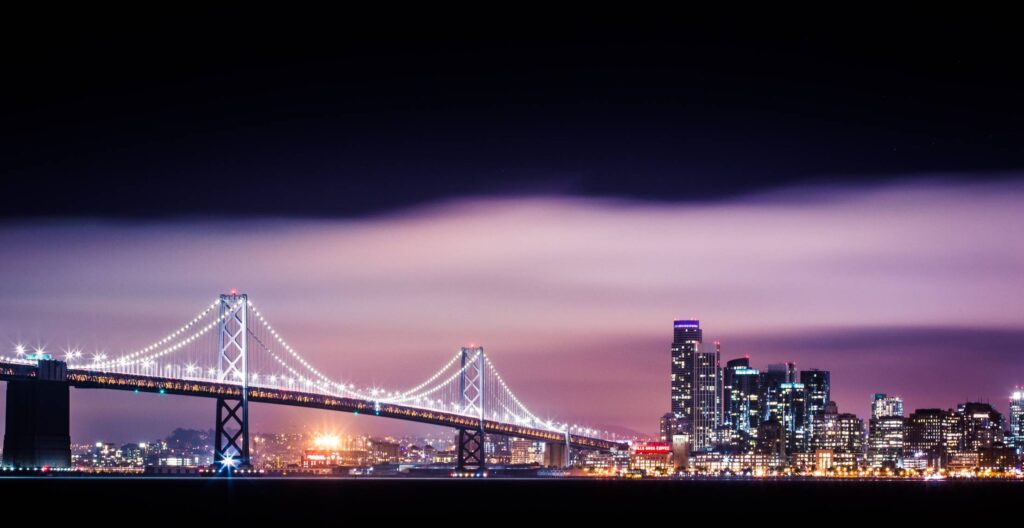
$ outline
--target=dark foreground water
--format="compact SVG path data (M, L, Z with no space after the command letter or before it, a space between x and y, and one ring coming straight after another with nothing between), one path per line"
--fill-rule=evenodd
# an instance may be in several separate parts
M730 518L779 514L783 518L809 511L828 511L843 517L891 511L932 516L959 513L987 516L1019 509L1024 495L1024 482L992 481L957 481L715 480L660 481L576 480L561 479L467 480L440 479L260 478L247 479L179 478L44 477L40 478L0 478L0 498L7 508L20 506L55 513L116 510L121 513L170 520L182 515L233 516L236 512L253 519L333 518L349 512L383 516L426 513L440 515L471 511L523 511L566 510L599 513L618 511L636 514L655 514L683 511L718 512Z

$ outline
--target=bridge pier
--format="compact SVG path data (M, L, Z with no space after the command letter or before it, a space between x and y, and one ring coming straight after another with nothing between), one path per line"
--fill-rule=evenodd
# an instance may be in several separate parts
M38 375L37 379L7 381L5 431L3 446L3 465L17 467L69 467L71 463L69 426L69 389L66 362L41 359L38 363Z
M569 466L569 450L567 446L564 442L546 442L545 445L543 465L550 468L565 468Z
M238 400L227 400L223 398L217 398L217 414L215 434L214 465L216 469L228 471L250 467L250 457L248 427L248 413L247 402L245 398Z
M480 429L459 429L458 433L457 458L457 471L462 472L471 472L480 473L486 470L486 458L484 444L485 433Z

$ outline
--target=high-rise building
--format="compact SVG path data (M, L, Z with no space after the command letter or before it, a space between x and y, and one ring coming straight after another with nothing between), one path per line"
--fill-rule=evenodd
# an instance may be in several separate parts
M663 415L660 419L659 427L660 437L660 441L667 443L671 442L674 436L680 434L686 434L688 429L682 419L670 412Z
M966 453L976 453L983 449L997 446L1002 447L1004 443L1004 427L1002 415L993 408L990 404L978 402L967 402L959 405L956 412L961 423L960 428L961 433L959 451Z
M803 384L794 382L781 383L768 402L767 420L776 422L780 425L785 442L785 450L786 454L805 452L809 449L807 402L807 395L806 388Z
M694 387L692 433L692 450L698 452L711 450L716 444L716 432L719 428L721 409L721 391L720 352L716 341L716 350L712 352L697 351L694 355Z
M886 416L870 419L868 461L872 468L893 468L902 467L904 447L904 417L898 416Z
M869 465L876 468L892 468L901 467L904 453L904 430L903 403L901 398L897 396L889 396L883 393L876 393L873 397L869 423L867 456Z
M806 389L808 424L808 434L813 438L815 425L821 421L825 413L827 405L831 401L830 396L830 372L825 370L813 369L811 370L805 370L800 372L800 383L804 385Z
M843 462L839 465L855 467L858 463L864 449L864 422L854 414L848 413L839 414L835 402L830 402L822 416L818 419L811 442L811 446L814 451L828 451L836 455L835 460Z
M671 412L680 418L684 419L688 422L692 422L693 416L693 400L694 356L702 341L702 332L698 320L675 320L674 325L674 335L671 347Z
M904 460L911 459L924 461L928 467L939 468L944 467L952 454L958 451L962 436L959 417L953 411L938 409L917 409L914 413L910 414L904 422Z
M718 342L714 352L701 352L702 332L698 320L675 320L674 325L674 337L671 349L672 355L672 389L671 396L672 412L678 419L683 433L690 436L692 451L706 451L713 447L721 411L721 378L719 364L720 353Z
M796 382L795 375L795 363L780 363L778 364L769 364L766 369L760 373L760 398L762 409L762 420L767 419L768 417L771 402L777 399L777 394L782 384Z
M1009 410L1009 434L1008 443L1016 450L1018 455L1024 453L1024 391L1019 386L1011 395Z
M903 400L898 396L889 396L883 393L876 393L873 398L871 406L872 417L903 416Z
M753 450L758 426L761 420L762 412L760 403L760 372L750 367L749 358L744 357L728 361L723 371L723 407L722 424L730 433L730 443L740 451L749 452Z

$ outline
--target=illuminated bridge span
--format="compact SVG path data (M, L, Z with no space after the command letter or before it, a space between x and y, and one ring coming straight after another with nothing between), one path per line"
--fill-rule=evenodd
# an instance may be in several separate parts
M484 434L499 434L547 442L550 464L566 465L571 448L605 450L621 446L605 433L585 427L540 419L513 393L481 346L462 347L447 363L416 386L396 391L358 385L326 376L290 346L245 294L224 294L182 327L144 348L113 358L100 353L85 359L80 351L67 351L63 362L40 350L29 351L19 346L14 356L0 356L0 379L8 380L7 427L4 442L4 465L32 466L70 464L68 428L68 387L107 389L215 398L217 411L214 463L228 470L249 465L248 402L254 402L340 411L452 427L458 431L458 470L480 472L485 469Z

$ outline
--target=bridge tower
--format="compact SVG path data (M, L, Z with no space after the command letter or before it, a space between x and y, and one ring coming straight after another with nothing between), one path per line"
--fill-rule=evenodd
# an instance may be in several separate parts
M230 294L221 294L219 308L220 315L217 366L218 381L240 385L240 398L221 397L217 399L216 433L214 453L214 463L217 469L230 470L250 466L248 403L248 361L247 354L248 330L247 325L248 303L247 294L239 294L233 290Z
M479 417L472 426L460 428L458 432L458 442L457 471L462 472L471 472L482 473L486 468L486 458L484 444L485 437L484 428L484 351L482 346L461 347L461 372L459 382L463 414Z

